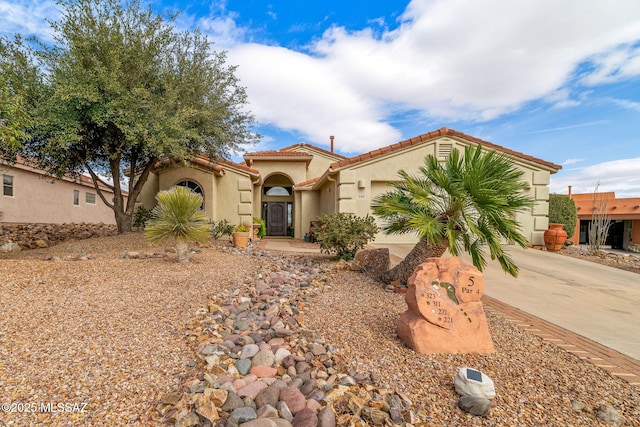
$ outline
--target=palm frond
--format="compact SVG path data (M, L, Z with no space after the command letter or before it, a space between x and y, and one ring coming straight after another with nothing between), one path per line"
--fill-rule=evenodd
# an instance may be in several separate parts
M466 146L464 153L455 148L443 164L433 155L426 156L418 174L413 175L403 170L399 171L400 180L392 185L394 189L375 198L371 209L386 223L381 229L386 233L404 233L415 231L418 236L427 238L435 242L447 240L450 252L455 255L465 250L471 255L474 265L481 270L487 265L483 248L488 247L492 260L497 258L504 270L510 274L517 274L517 269L501 247L504 240L514 242L523 247L528 244L527 239L521 234L519 225L515 219L516 214L532 207L534 201L523 192L528 186L523 180L523 171L517 168L506 155L492 151L484 151L481 146Z

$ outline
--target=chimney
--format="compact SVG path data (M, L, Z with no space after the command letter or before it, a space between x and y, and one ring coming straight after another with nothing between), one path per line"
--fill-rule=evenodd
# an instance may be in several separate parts
M331 149L331 153L335 152L334 151L334 138L336 138L332 135L330 136L330 140L331 144L330 145Z
M568 187L568 195L570 199L572 196L572 187L570 184Z

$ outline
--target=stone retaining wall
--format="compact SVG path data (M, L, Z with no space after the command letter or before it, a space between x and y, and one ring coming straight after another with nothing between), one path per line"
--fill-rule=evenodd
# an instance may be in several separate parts
M0 225L0 246L7 243L16 243L23 249L43 248L55 245L66 240L76 240L107 236L118 234L116 225L100 223L65 223L63 224L14 224L8 225L4 224Z

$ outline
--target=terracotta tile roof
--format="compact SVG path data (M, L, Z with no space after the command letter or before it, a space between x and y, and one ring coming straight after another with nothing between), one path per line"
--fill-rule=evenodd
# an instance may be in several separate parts
M270 150L254 152L245 153L244 158L251 157L299 157L303 158L312 157L312 154L305 152L292 151Z
M200 154L200 155L191 159L190 162L194 164L217 173L224 173L224 166L232 167L257 176L260 172L245 165L221 158L217 158L213 161L205 154ZM175 159L164 159L154 164L154 170L166 166L181 163Z
M252 168L241 163L237 163L230 160L220 158L216 160L216 161L221 164L236 168L257 176L261 173L257 170Z
M296 144L282 148L278 151L289 151L293 150L297 148L306 147L308 147L316 151L321 152L327 155L337 157L342 159L346 159L346 157L337 153L329 151L311 144L305 143L298 143Z
M32 172L45 176L49 176L46 171L38 167L36 162L18 155L15 160L15 165L19 165L23 169L29 170ZM53 179L58 179L78 184L89 187L94 188L94 184L91 177L83 174L78 175L80 176L74 177L70 175L66 175L60 178L50 177ZM111 185L98 178L98 187L102 190L113 193ZM11 165L11 163L3 162L0 156L0 163ZM122 190L123 195L128 195L127 190Z
M400 150L404 148L417 145L444 136L456 137L479 144L483 146L494 150L503 152L509 155L543 165L551 169L560 170L562 166L519 152L501 146L445 127L404 141L403 141L384 147L353 157L342 160L331 164L329 169L336 169L348 166L364 161L381 156L388 153Z
M321 177L317 177L312 179L304 181L300 183L295 184L295 186L296 188L308 186L317 182L320 178Z

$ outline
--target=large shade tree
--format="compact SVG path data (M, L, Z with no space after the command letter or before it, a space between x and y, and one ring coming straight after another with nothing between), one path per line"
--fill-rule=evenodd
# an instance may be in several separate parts
M384 221L382 229L387 234L416 233L420 240L402 262L382 275L381 280L388 283L396 280L405 284L417 266L431 257L441 257L447 250L456 257L464 251L470 254L474 265L482 272L486 265L485 249L489 250L491 259L497 259L505 272L517 277L518 269L504 249L503 242L508 241L526 247L528 243L515 219L516 213L532 206L533 200L524 193L527 186L523 179L523 173L505 156L493 151L484 151L480 145L466 147L464 154L455 148L443 164L433 155L427 155L418 174L413 175L403 170L399 171L400 181L392 183L394 189L376 197L372 204L372 211Z
M60 20L51 24L54 31L54 44L12 42L3 62L15 65L1 70L7 73L10 86L26 89L25 106L32 119L27 138L21 142L19 150L0 148L0 155L10 159L17 154L35 162L54 176L89 174L102 201L113 209L119 232L130 232L136 200L154 164L160 159L169 158L185 161L203 152L214 158L238 150L240 145L257 142L259 136L250 129L255 119L247 108L246 92L235 75L235 67L226 65L225 52L214 52L210 41L198 31L178 32L174 26L175 15L164 18L141 6L139 0L58 0L63 12ZM123 185L126 170L134 171L127 190ZM113 189L115 198L101 190L103 184Z
M0 150L5 156L12 159L22 146L22 142L26 135L26 129L29 125L29 116L26 111L25 92L25 85L15 79L16 76L12 79L7 71L15 69L20 64L23 72L34 71L26 66L27 62L25 56L14 50L14 45L5 41L0 38Z

